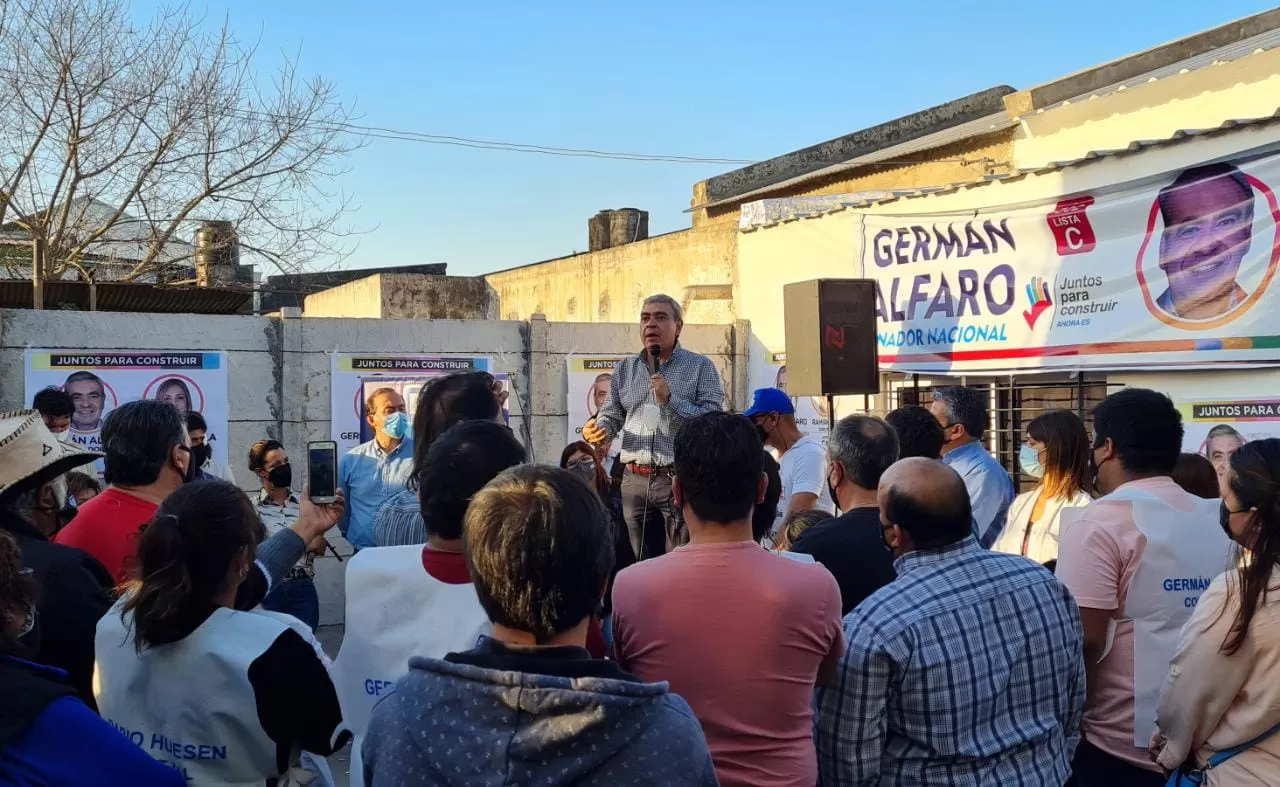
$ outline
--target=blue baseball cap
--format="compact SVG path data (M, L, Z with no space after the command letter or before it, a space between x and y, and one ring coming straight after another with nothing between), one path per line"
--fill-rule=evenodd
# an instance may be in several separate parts
M752 404L744 414L748 418L771 413L788 414L794 414L795 409L791 399L785 392L777 388L762 388L754 391Z

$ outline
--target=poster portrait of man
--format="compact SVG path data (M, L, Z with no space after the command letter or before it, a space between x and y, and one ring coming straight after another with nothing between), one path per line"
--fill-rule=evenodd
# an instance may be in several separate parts
M1166 277L1168 287L1156 299L1157 307L1170 316L1184 320L1210 320L1228 313L1244 302L1250 295L1237 281L1242 264L1250 249L1254 223L1254 191L1245 175L1231 163L1217 163L1184 170L1171 184L1160 190L1157 200L1163 224L1159 245L1159 267Z

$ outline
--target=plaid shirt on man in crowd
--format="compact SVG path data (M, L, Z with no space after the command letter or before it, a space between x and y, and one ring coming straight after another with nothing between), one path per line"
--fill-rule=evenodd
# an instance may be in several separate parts
M1026 787L1064 784L1070 775L1086 695L1080 613L1069 592L1046 569L1021 557L988 552L972 536L944 548L909 552L896 560L897 579L874 593L844 619L847 649L831 686L820 690L817 745L821 783L830 787L879 784Z
M679 427L684 421L705 413L724 409L724 392L719 375L710 359L676 345L668 360L659 366L671 392L668 406L658 408L656 430L645 423L646 403L658 407L652 391L650 355L646 352L623 358L615 367L608 399L596 417L596 425L614 439L621 433L621 459L622 463L656 467L668 467L674 464L674 438Z

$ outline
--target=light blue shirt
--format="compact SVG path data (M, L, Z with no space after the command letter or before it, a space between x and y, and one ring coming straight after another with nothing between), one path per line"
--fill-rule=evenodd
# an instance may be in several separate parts
M383 503L394 495L404 490L413 468L413 439L406 438L389 453L382 450L375 439L355 447L341 457L339 471L339 483L347 504L338 525L344 536L357 549L375 546L373 531L376 512Z
M989 548L996 542L1006 524L1008 509L1015 495L1015 489L1009 474L978 440L945 453L941 460L956 471L963 479L971 501L974 533L984 547Z

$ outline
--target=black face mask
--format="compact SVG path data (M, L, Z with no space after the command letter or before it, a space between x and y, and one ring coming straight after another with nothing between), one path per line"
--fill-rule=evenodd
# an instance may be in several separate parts
M267 479L271 486L275 488L286 489L291 487L292 481L292 473L290 464L286 463L273 468L267 475Z
M1243 509L1239 511L1231 511L1224 500L1220 504L1220 509L1219 513L1220 521L1220 526L1228 538L1233 541L1237 541L1237 537L1232 531L1230 525L1230 519L1232 515L1244 513L1250 509Z
M73 520L78 511L77 505L73 502L74 498L68 495L68 504L66 505L57 512L58 530L62 529Z
M193 465L198 468L202 467L211 457L212 453L211 446L205 444L191 447L191 456Z
M198 477L200 472L200 468L203 462L199 461L196 453L196 449L192 448L187 450L188 462L183 478L184 483L189 483L195 481Z
M568 470L589 484L594 484L596 480L595 465L590 462L581 462L569 465Z
M1102 446L1097 446L1090 449L1088 460L1088 467L1090 483L1094 491L1101 493L1101 491L1098 487L1098 477L1100 465L1095 461L1095 451Z

